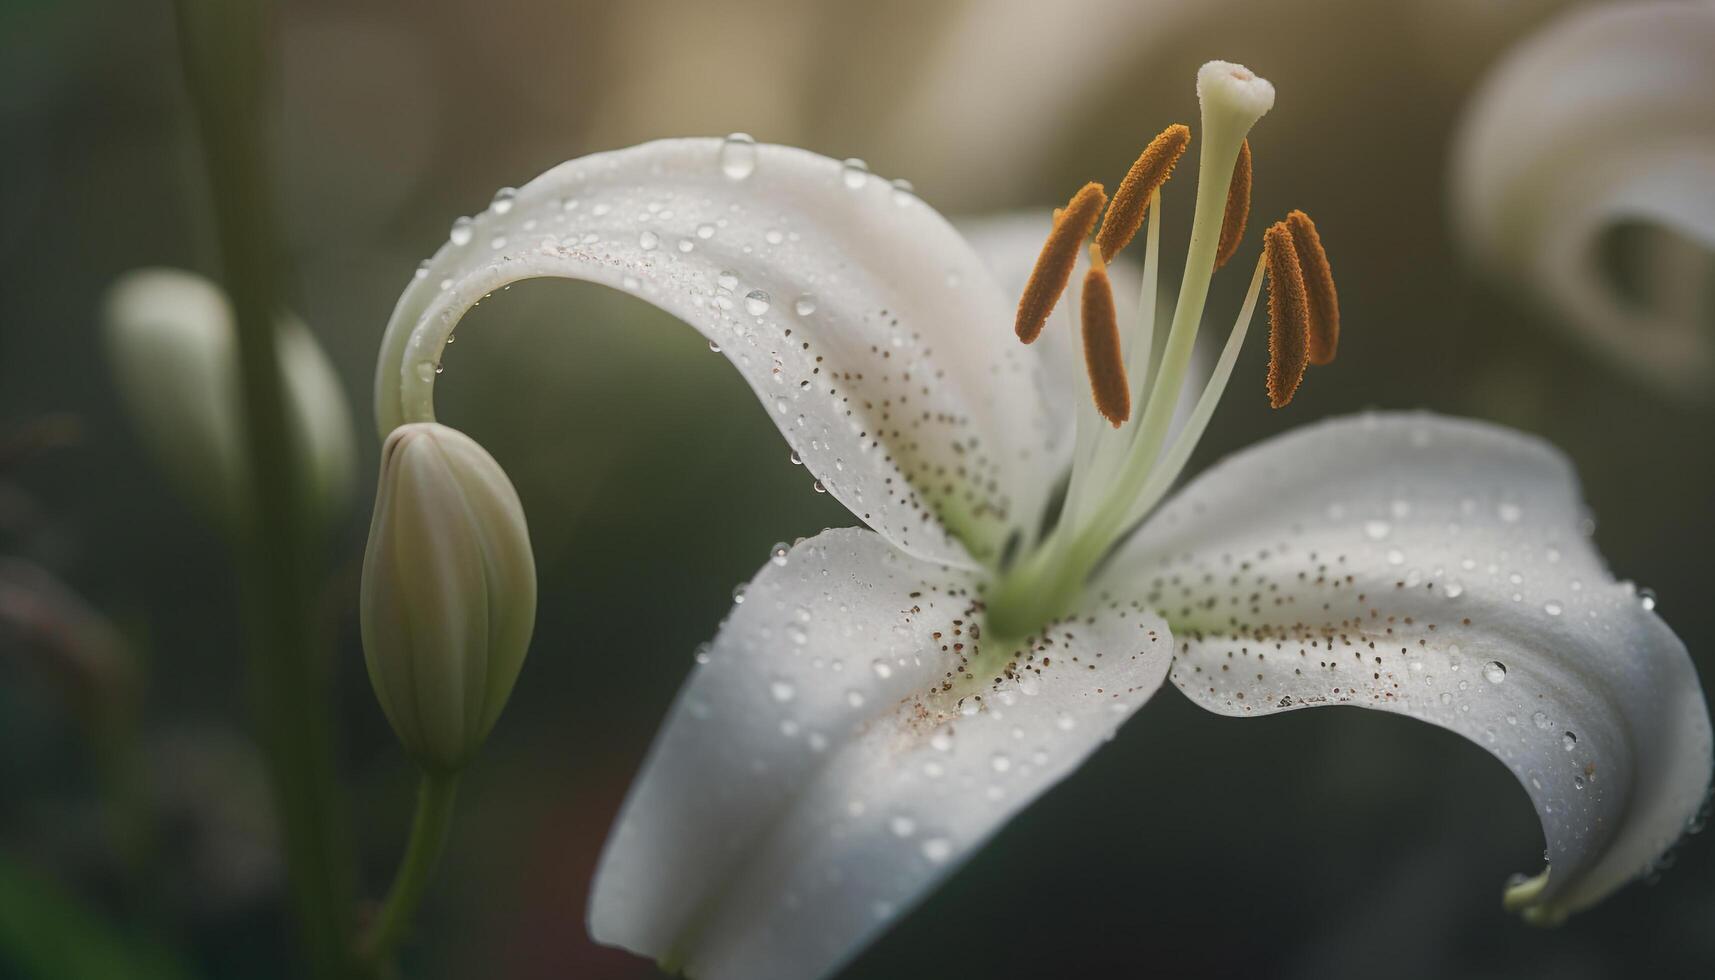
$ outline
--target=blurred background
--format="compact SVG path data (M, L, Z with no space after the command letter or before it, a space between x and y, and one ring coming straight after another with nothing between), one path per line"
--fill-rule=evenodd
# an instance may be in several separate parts
M1195 122L1194 69L1212 57L1247 63L1274 82L1281 98L1253 135L1259 215L1300 207L1315 215L1340 282L1345 332L1340 362L1314 376L1284 414L1266 409L1261 343L1246 351L1235 388L1199 449L1202 465L1295 423L1369 407L1428 409L1489 419L1542 435L1567 451L1582 475L1599 545L1618 575L1651 588L1708 682L1715 674L1712 402L1675 393L1588 353L1552 316L1461 262L1450 227L1448 165L1456 125L1489 66L1568 5L1547 0L938 2L821 0L299 2L275 5L268 139L281 216L288 301L329 352L356 414L360 485L332 550L324 606L334 637L341 777L366 896L385 890L411 810L414 776L367 687L357 633L356 589L377 457L369 395L380 331L415 265L443 242L450 222L563 159L657 137L740 132L867 162L954 216L1053 206L1087 178L1115 182L1141 146L1170 121ZM99 333L102 291L126 269L163 264L219 276L209 195L169 4L84 0L0 0L0 977L284 977L297 975L278 840L250 722L231 558L222 539L152 466L117 398ZM856 978L1098 976L1517 976L1708 975L1715 962L1715 848L1706 835L1685 841L1672 868L1554 931L1527 927L1499 908L1503 879L1539 867L1542 836L1527 799L1499 761L1449 733L1376 712L1315 710L1243 722L1208 716L1167 689L1065 785L1042 799L841 975ZM403 960L409 977L653 977L651 963L589 943L582 920L592 867L612 817L691 658L774 543L853 521L789 456L742 381L695 333L636 301L592 286L523 283L474 310L446 357L439 416L489 447L515 481L530 520L542 584L537 636L511 705L466 781L449 853ZM1165 236L1183 241L1190 208L1169 208Z

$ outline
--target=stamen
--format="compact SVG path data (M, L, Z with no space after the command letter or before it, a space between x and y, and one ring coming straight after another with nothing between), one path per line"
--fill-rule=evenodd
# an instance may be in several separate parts
M1153 194L1166 182L1191 139L1189 126L1174 124L1155 137L1135 161L1115 193L1096 240L1101 249L1104 261L1109 261L1129 243L1141 226Z
M1237 251L1242 241L1247 222L1251 196L1252 168L1251 152L1247 140L1242 141L1229 188L1214 268L1219 269L1227 263Z
M1036 340L1068 284L1082 243L1089 235L1106 202L1105 190L1100 183L1090 182L1077 192L1056 219L1027 283L1018 308L1015 330L1020 340L1028 345Z
M1097 410L1116 429L1130 417L1130 388L1125 371L1115 304L1110 282L1098 243L1090 246L1090 266L1083 281L1081 319L1086 365Z
M1340 332L1340 322L1337 296L1330 266L1315 226L1307 214L1300 210L1293 210L1286 218L1307 290L1309 322L1309 363L1318 366L1330 363L1335 358Z
M1290 402L1306 370L1310 335L1306 289L1292 235L1285 220L1271 225L1264 236L1269 292L1270 335L1267 386L1271 407L1278 409Z

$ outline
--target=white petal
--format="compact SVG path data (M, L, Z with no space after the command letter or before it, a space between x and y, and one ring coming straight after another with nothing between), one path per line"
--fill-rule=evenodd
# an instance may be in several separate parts
M1715 335L1709 330L1707 261L1715 249L1715 195L1710 191L1715 153L1715 4L1649 2L1579 7L1512 51L1473 99L1459 137L1452 177L1458 227L1464 245L1496 281L1520 284L1602 353L1684 392L1702 396L1715 374ZM1602 245L1615 229L1637 225L1655 230L1670 248L1691 252L1691 263L1655 262L1665 288L1641 302L1624 294L1604 266Z
M1054 476L1044 464L1053 437L1012 326L1013 306L959 234L918 198L847 164L786 147L685 138L570 161L544 174L458 230L401 296L384 341L377 377L377 415L383 433L406 419L429 418L438 353L463 313L484 295L518 279L547 276L590 280L630 292L695 326L734 361L797 453L822 484L867 523L913 554L955 563L993 560L1014 524L1035 525Z
M589 920L592 936L685 968L693 977L802 980L831 972L921 898L1013 814L1070 772L1160 685L1171 655L1171 640L1156 617L1111 609L1052 629L1053 642L1012 680L975 679L969 698L940 690L978 641L973 577L964 572L911 559L866 530L834 530L797 545L784 566L767 565L749 586L682 692L626 803L597 873Z
M1553 874L1540 894L1516 893L1511 899L1549 920L1590 905L1648 868L1680 835L1703 801L1711 770L1710 717L1686 648L1628 584L1616 584L1588 540L1574 475L1558 452L1536 440L1491 425L1420 415L1363 416L1300 429L1230 458L1197 479L1146 524L1109 573L1166 615L1178 643L1173 679L1195 702L1221 714L1256 715L1312 705L1345 704L1406 714L1455 731L1502 759L1522 783L1542 819Z

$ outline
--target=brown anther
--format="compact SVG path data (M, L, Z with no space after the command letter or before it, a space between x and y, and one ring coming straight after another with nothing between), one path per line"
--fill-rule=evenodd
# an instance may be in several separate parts
M1152 140L1132 165L1116 192L1096 238L1104 260L1109 261L1129 243L1141 226L1153 194L1166 182L1191 140L1191 129L1181 123L1169 127Z
M1229 187L1215 263L1215 268L1220 269L1237 252L1246 228L1251 197L1252 167L1251 153L1247 139L1242 142Z
M1329 262L1314 224L1302 210L1293 210L1285 220L1290 230L1307 291L1309 319L1309 363L1318 366L1330 363L1336 355L1340 330L1338 300Z
M1130 415L1130 388L1125 371L1116 308L1110 282L1099 244L1090 245L1090 265L1083 282L1081 314L1081 324L1086 366L1097 411L1117 429Z
M1026 285L1018 308L1015 330L1022 343L1031 343L1039 336L1055 306L1067 286L1083 242L1089 235L1106 202L1105 190L1100 183L1090 182L1080 189L1056 218Z
M1291 233L1284 220L1270 226L1264 236L1264 253L1269 285L1269 317L1270 323L1267 389L1271 407L1278 409L1290 402L1307 368L1310 333L1306 287Z

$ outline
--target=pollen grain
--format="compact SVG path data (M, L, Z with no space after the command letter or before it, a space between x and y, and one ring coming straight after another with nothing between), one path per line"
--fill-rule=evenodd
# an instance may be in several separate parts
M1296 391L1308 365L1310 330L1305 281L1287 222L1281 221L1271 225L1263 237L1269 289L1269 317L1270 323L1267 389L1271 407L1278 409L1288 404Z
M1340 319L1337 295L1329 262L1314 224L1302 210L1293 210L1285 220L1290 230L1307 292L1309 325L1309 364L1321 366L1332 362L1336 354L1340 331Z
M1090 265L1083 282L1081 305L1081 324L1086 366L1097 411L1116 429L1130 417L1130 389L1125 370L1115 302L1099 244L1092 244Z
M1015 331L1021 341L1028 344L1036 340L1068 284L1081 247L1093 228L1106 202L1105 190L1100 183L1090 182L1080 189L1057 215L1022 295L1017 313Z
M1111 261L1132 239L1141 226L1153 195L1169 178L1176 164L1190 143L1191 131L1187 125L1173 124L1153 139L1135 161L1117 189L1097 236L1104 261Z
M1215 263L1215 268L1219 269L1231 259L1241 244L1246 227L1250 207L1252 176L1252 162L1248 139L1242 142L1229 187Z

